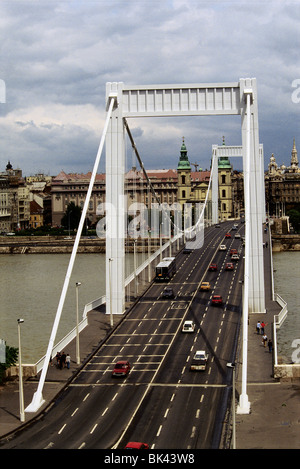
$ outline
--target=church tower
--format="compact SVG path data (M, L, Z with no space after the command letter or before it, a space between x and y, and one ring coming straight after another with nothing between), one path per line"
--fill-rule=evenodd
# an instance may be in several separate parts
M177 187L177 201L181 204L182 208L186 202L190 200L191 190L191 167L188 159L186 146L184 140L184 136L180 152L180 158L177 169L178 178Z
M233 213L232 187L232 177L231 179L232 171L232 167L228 157L220 157L218 163L218 171L219 193L219 217L221 220L226 219L232 217ZM223 145L225 145L225 139L223 136Z
M298 162L297 151L295 143L295 137L293 143L293 148L291 154L291 169L296 171L297 173L298 167Z

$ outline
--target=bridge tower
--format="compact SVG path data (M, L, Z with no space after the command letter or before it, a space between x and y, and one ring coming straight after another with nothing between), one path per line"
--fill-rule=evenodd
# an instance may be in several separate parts
M247 78L235 83L227 83L184 85L162 85L126 86L122 83L107 83L106 88L107 104L113 95L117 101L112 113L106 139L106 189L107 223L108 229L106 245L106 288L107 308L114 313L123 314L125 302L124 287L124 262L125 256L124 241L126 229L125 216L126 211L124 193L125 154L124 147L125 134L124 119L132 117L160 116L241 115L242 147L229 147L234 150L230 155L225 151L229 148L224 145L221 147L213 146L213 157L241 156L243 160L246 215L249 237L249 312L265 313L262 238L262 223L265 219L262 147L259 145L256 79ZM215 164L212 185L212 207L213 221L217 219L218 205L216 198L218 194L218 164Z

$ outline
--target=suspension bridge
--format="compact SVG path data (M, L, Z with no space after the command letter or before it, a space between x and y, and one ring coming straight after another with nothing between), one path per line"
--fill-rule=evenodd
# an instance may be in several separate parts
M218 158L225 156L241 157L243 162L245 210L245 244L243 314L243 365L242 388L239 405L240 413L249 413L250 406L248 399L246 386L247 376L247 333L248 313L265 313L265 303L262 230L262 225L265 220L263 150L259 142L256 78L249 78L230 83L135 86L127 86L123 83L106 83L106 118L88 189L58 306L37 390L30 405L26 408L26 412L36 412L44 402L42 393L48 366L51 357L68 287L98 168L105 143L106 153L106 185L105 218L101 221L105 225L106 247L106 313L112 315L125 313L125 288L141 270L148 270L149 282L151 278L151 264L162 259L166 255L170 257L174 249L179 248L179 243L187 241L191 249L197 249L204 241L204 224L218 222ZM148 117L199 116L213 116L217 115L241 115L241 145L233 147L212 145L212 157L210 178L205 201L194 213L198 214L191 224L186 221L190 219L180 205L166 206L157 195L145 168L147 164L143 160L135 143L130 128L130 118ZM147 184L147 203L127 207L124 195L127 138ZM149 255L139 268L135 265L132 275L125 279L125 263L126 241L130 235L135 239L142 237L145 243L144 250ZM211 193L211 220L204 220L209 193ZM151 239L155 234L159 239L159 248L155 253L151 252ZM129 212L133 218L129 227L127 222Z

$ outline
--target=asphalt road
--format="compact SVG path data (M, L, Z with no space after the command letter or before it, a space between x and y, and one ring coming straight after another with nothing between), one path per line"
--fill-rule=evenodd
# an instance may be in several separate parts
M38 420L18 434L6 444L5 448L49 449L106 448L123 448L128 441L144 441L152 448L185 449L217 448L231 382L231 373L225 364L234 360L236 342L241 315L241 283L243 268L242 256L235 264L234 271L225 271L225 265L230 259L229 251L232 247L241 250L241 239L234 239L235 231L231 232L232 238L224 239L225 232L233 223L223 223L220 228L213 227L206 230L206 239L203 247L188 254L180 253L177 258L177 272L169 283L175 294L174 299L162 299L162 292L166 284L154 283L99 350L48 411ZM207 369L203 372L190 372L190 363L196 350L206 350L209 355ZM112 378L111 373L115 362L123 359L129 360L131 367L130 373L124 378ZM190 318L197 324L194 333L181 333L182 323ZM213 306L210 299L214 293L223 296L223 306ZM202 281L210 281L211 291L202 292L199 288ZM211 272L207 269L212 261L218 264L218 271ZM226 245L226 251L218 250L221 243ZM244 226L239 224L238 230L241 234Z

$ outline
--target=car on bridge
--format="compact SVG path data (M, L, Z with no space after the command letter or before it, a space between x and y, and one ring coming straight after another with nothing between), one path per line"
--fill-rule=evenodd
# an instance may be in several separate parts
M149 449L149 445L147 443L139 442L129 442L125 447L125 449Z
M113 377L122 377L127 376L130 370L130 365L128 361L124 360L122 361L118 361L115 365L112 374Z
M217 271L217 264L215 263L211 263L209 267L209 270L212 271Z
M182 328L182 332L194 332L195 330L195 324L194 322L190 320L186 320L184 323Z
M206 368L208 360L208 354L203 350L197 350L192 360L192 362L190 366L190 370L193 371L204 371Z
M226 249L226 245L222 244L221 244L219 248L220 251L226 251L227 247Z
M230 251L230 255L237 254L237 249L232 248Z
M234 270L234 264L231 262L227 262L225 265L225 270Z
M231 235L228 231L225 235L225 238L231 238Z
M238 261L239 259L239 255L238 254L234 254L231 256L231 260L234 261Z
M200 290L205 291L209 291L211 287L209 282L202 282L200 288Z
M213 295L212 298L211 303L212 301L212 305L222 305L223 303L223 301L222 296L218 295Z
M170 298L174 298L174 292L172 288L171 287L167 287L163 290L162 295L162 297L167 299Z

